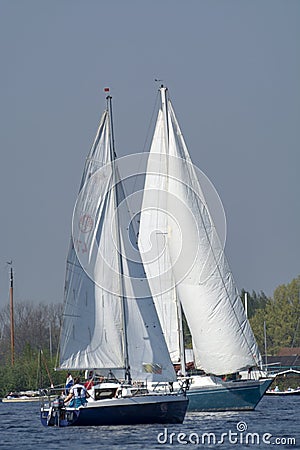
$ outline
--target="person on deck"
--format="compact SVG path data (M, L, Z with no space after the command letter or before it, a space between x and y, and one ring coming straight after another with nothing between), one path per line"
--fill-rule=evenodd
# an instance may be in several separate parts
M80 378L78 377L74 379L74 384L70 389L70 391L68 395L64 400L65 404L69 402L70 401L69 405L68 406L77 408L86 404L87 400L85 400L89 397L90 397L85 387L80 382Z
M72 376L71 373L68 373L65 386L65 395L68 395L71 387L74 385L74 381Z

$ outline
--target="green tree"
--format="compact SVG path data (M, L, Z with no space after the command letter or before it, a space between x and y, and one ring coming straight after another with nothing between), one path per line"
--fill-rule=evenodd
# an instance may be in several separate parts
M299 324L300 310L300 276L286 285L280 285L275 289L273 297L267 300L264 308L257 309L250 321L252 328L258 342L259 347L262 353L264 353L264 322L266 323L267 345L267 350L269 354L276 355L281 347L295 347L300 346Z
M241 295L242 302L245 303L245 295L247 292L248 313L248 317L249 319L254 316L254 315L258 309L263 309L265 308L268 301L268 298L262 290L258 295L254 290L253 290L251 294L243 289L242 288Z

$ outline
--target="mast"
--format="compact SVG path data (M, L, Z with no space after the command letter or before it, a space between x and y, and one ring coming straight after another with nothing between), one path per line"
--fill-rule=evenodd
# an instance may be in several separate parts
M266 325L266 321L264 321L264 341L265 357L265 371L267 368L268 361L267 356L267 340Z
M49 322L49 350L51 361L52 359L52 355L53 357L52 352L52 331L51 322Z
M117 210L116 217L116 223L117 227L116 234L118 249L119 260L121 276L121 295L122 317L123 327L122 325L124 344L124 354L125 376L125 381L131 384L131 378L129 362L128 342L127 335L127 323L125 303L124 288L124 282L123 275L124 273L122 257L121 253L120 236L119 220L118 211L119 200L118 193L118 188L117 184L119 180L117 180L116 173L115 160L116 156L114 140L114 133L112 115L112 96L108 95L106 96L107 103L107 108L109 119L109 131L110 145L111 157L113 176L113 184L114 188L115 200ZM106 87L105 91L108 92Z
M175 289L175 295L176 311L178 331L179 345L179 351L181 370L181 374L186 377L186 370L185 351L183 329L183 325L182 310L181 306L180 301L177 294L177 289ZM168 89L162 84L160 88L162 109L164 119L165 131L165 141L166 149L170 148L169 147L169 129L168 110L168 106L167 93ZM167 167L167 176L169 172L168 167L168 159L169 153L167 153L166 163ZM168 189L168 176L167 178L167 191Z
M14 329L14 312L13 291L13 272L12 261L7 263L11 266L10 271L10 287L9 291L10 303L10 327L11 347L11 363L13 367L14 365L15 348Z

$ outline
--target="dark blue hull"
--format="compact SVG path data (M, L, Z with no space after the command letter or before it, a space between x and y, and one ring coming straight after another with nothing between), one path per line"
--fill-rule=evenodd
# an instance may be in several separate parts
M95 402L92 406L84 407L77 409L65 408L52 412L49 416L49 408L41 409L41 421L44 426L86 426L119 425L152 424L157 423L161 424L182 423L184 419L188 403L188 399L183 396L166 396L152 396L153 400L147 400L142 397L137 397L133 399L123 399L124 401L117 400L101 401Z
M221 411L244 410L253 410L261 399L272 382L274 380L267 379L263 380L249 380L233 382L227 382L215 387L204 387L194 388L192 387L186 392L189 399L188 411Z

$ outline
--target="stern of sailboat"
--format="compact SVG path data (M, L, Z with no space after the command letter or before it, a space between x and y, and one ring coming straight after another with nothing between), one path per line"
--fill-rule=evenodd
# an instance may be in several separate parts
M174 394L148 394L146 395L134 396L126 398L121 398L105 399L88 403L84 406L78 408L71 408L60 406L58 401L52 403L50 407L41 408L41 421L44 426L66 427L67 426L90 426L113 425L160 424L167 424L182 423L185 416L188 404L187 396Z

